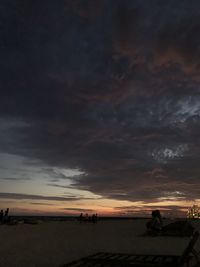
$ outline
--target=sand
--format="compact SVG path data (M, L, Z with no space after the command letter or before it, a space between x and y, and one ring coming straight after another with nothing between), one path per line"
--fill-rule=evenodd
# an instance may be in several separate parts
M150 253L171 254L178 255L182 253L189 240L187 237L144 237L138 236L145 232L145 220L131 220L129 221L103 221L96 224L86 223L81 224L77 221L69 222L42 222L36 225L19 224L14 226L0 225L0 238L1 242L0 251L0 266L3 267L52 267L57 267L63 264L79 258L85 256L101 251L106 252L143 253ZM196 228L200 229L200 222L195 221L194 224ZM200 240L196 247L200 252Z

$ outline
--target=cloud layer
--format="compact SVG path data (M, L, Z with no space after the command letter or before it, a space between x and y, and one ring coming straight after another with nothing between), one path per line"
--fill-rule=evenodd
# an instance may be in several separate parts
M132 1L128 0L90 1L50 1L46 3L34 1L17 4L13 1L3 1L0 5L1 58L0 73L1 78L0 93L0 152L13 154L38 160L43 164L57 168L79 170L82 174L71 178L72 188L88 190L103 197L119 200L155 202L169 198L191 200L199 198L200 112L200 76L199 67L200 51L199 46L200 10L198 1L185 2L181 1ZM55 188L62 178L56 177Z

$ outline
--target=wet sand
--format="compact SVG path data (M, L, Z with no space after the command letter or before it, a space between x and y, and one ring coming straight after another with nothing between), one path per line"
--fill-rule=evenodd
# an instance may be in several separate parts
M73 260L101 251L106 252L143 253L177 254L181 254L189 240L187 237L145 237L139 236L145 232L146 220L130 220L126 221L101 221L96 224L88 223L80 223L76 221L72 222L42 222L36 225L20 224L14 226L0 225L0 238L1 242L0 251L0 267L7 267L58 267ZM195 221L193 225L200 230L200 221ZM200 241L196 244L196 248L200 251Z

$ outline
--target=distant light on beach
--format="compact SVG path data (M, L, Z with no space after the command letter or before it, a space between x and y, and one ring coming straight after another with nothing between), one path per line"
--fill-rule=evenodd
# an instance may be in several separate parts
M192 218L196 219L200 219L200 207L199 209L198 205L193 205L192 207L188 209L188 210L187 218L194 219Z

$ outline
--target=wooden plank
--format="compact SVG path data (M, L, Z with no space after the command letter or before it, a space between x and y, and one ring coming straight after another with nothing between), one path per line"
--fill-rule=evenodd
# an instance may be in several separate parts
M100 253L97 253L93 255L86 257L89 258L95 258L93 259L98 258L106 258L104 257L108 255L107 254L102 252L98 252Z

